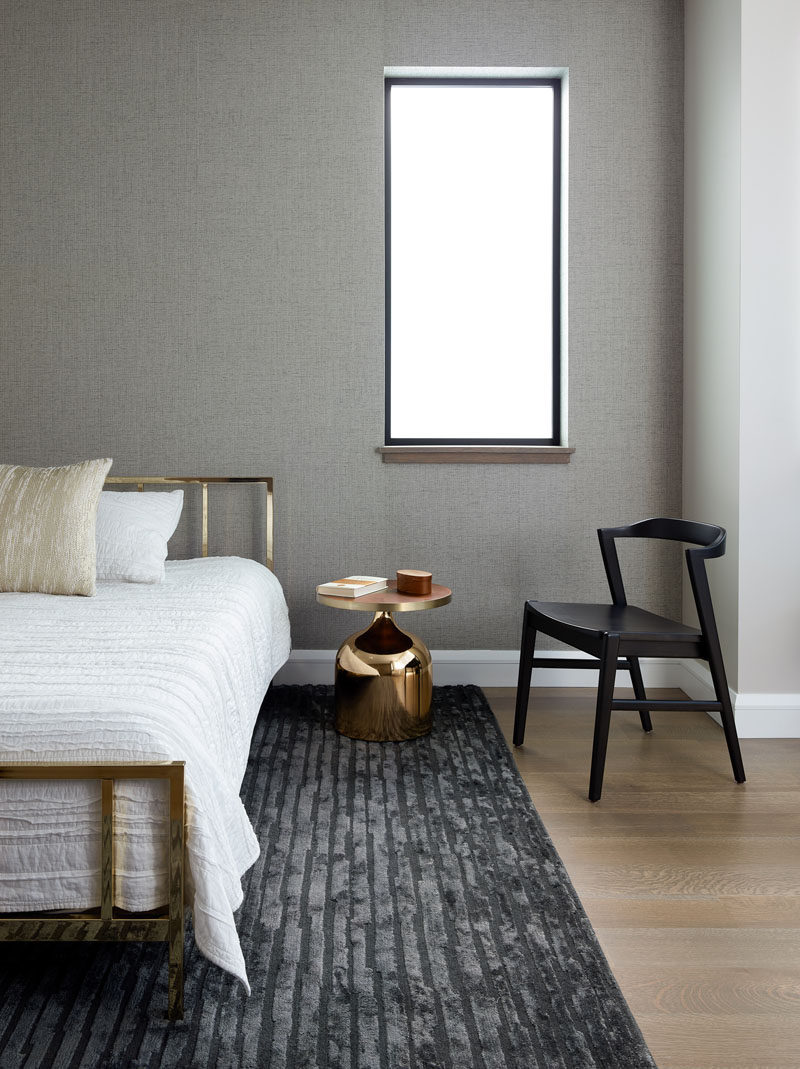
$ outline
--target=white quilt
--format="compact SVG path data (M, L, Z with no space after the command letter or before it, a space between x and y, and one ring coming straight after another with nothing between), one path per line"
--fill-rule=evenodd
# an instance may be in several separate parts
M239 796L254 723L271 678L288 657L290 645L288 614L281 587L272 573L258 563L236 557L167 562L163 585L99 582L95 598L0 592L0 761L141 761L186 760L188 901L192 905L197 946L207 957L249 985L232 913L242 902L241 877L258 856L259 845ZM99 782L53 783L0 781L0 912L51 909L86 909L100 904ZM116 903L126 910L149 910L167 899L166 785L130 780L119 784L115 803L117 855Z

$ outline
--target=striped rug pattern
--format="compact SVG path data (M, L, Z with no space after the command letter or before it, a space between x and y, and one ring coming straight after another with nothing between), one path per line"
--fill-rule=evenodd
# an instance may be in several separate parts
M242 794L263 846L261 856L245 879L245 902L237 917L253 994L248 998L237 983L187 946L186 1019L172 1025L165 1020L166 974L163 949L154 946L4 945L0 962L0 1068L188 1067L200 1069L509 1069L652 1069L654 1062L608 968L593 931L523 785L482 692L474 687L435 687L434 730L429 737L401 744L356 742L336 735L332 719L332 687L276 687L268 697L255 733Z

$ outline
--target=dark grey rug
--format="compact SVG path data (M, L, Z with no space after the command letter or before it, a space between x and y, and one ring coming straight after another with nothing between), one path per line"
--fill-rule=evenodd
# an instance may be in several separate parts
M394 1069L509 1067L516 1069L643 1069L654 1065L560 861L532 805L481 690L473 687L435 688L435 731L427 738L399 744L354 742L336 735L332 725L332 687L273 688L256 728L243 796L262 843L262 856L246 877L245 902L237 919L253 990L250 998L225 974L188 947L185 1022L165 1022L166 974L162 947L0 944L0 1065L5 1069L131 1067Z

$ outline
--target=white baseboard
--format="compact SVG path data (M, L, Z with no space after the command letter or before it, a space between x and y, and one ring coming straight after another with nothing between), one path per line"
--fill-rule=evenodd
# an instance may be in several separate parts
M315 650L293 649L290 653L288 661L278 672L274 678L274 683L287 685L334 684L334 669L336 650Z
M470 684L489 687L516 687L520 652L513 650L432 650L434 684L439 685L463 685ZM286 684L333 684L336 650L293 650L287 663L276 675L275 682ZM641 664L645 685L657 687L681 687L683 678L681 663L676 660L654 658L641 660ZM538 669L534 672L533 686L591 687L597 684L597 672L583 669L568 670ZM577 651L559 651L558 655L570 659L585 659L585 655ZM629 685L629 678L626 672L619 672L621 685Z
M433 650L434 684L443 685L460 685L471 684L487 687L516 687L519 653L515 650ZM800 738L800 694L772 694L738 693L731 691L738 734L742 738ZM645 686L680 688L691 698L708 699L714 696L708 669L701 661L660 658L641 659L641 664ZM275 682L281 684L333 684L336 650L297 650L292 651L288 662L276 673ZM590 687L597 684L597 672L580 669L571 670L536 669L532 679L533 686ZM558 655L570 659L585 656L577 651L560 651ZM628 673L620 672L618 677L622 685L629 685ZM713 718L719 722L719 714L709 713Z
M739 693L731 691L737 733L740 738L800 738L800 693ZM681 687L691 699L713 699L714 693L710 674L705 663L693 660L686 660L682 662L685 680ZM710 716L721 724L719 714L711 712Z
M473 684L492 687L516 687L520 653L516 650L443 650L432 652L436 684ZM573 670L541 668L533 672L532 685L542 687L591 687L597 685L598 675L596 671L577 668ZM653 658L640 661L645 685L657 687L680 687L678 662L664 658ZM585 660L587 656L579 651L558 651L557 656L570 660ZM628 672L619 672L620 685L630 685Z

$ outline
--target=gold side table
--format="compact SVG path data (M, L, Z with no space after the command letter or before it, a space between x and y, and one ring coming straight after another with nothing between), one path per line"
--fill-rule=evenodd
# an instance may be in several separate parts
M394 581L386 589L354 599L316 593L317 602L333 608L373 612L373 620L365 630L350 635L337 651L335 677L336 729L351 738L373 741L399 741L419 737L431 731L432 666L430 652L422 639L398 629L392 613L432 609L449 603L453 594L449 588L433 583L430 595L399 594Z

